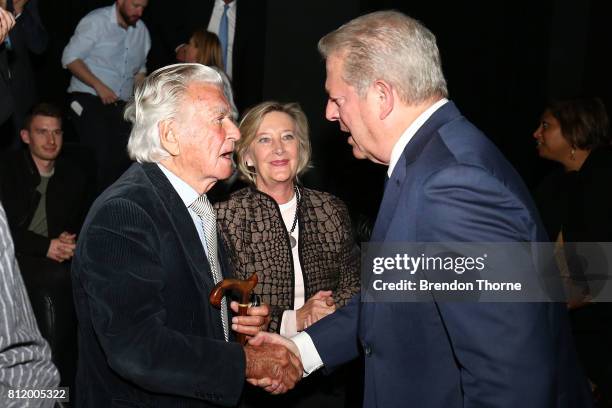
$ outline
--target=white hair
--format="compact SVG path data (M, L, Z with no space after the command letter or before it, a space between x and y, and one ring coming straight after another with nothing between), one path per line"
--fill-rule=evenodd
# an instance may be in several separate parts
M408 104L417 104L435 96L446 97L448 93L435 36L418 21L397 11L379 11L356 18L323 37L319 42L318 49L325 59L333 55L340 57L343 61L343 81L354 87L362 98L367 90L375 80L385 80L396 89L401 100Z
M213 69L204 65L195 63L182 63L163 67L153 72L140 84L135 88L134 97L126 107L124 117L133 124L127 147L130 158L139 162L158 162L165 157L169 157L169 153L161 146L158 125L161 121L175 119L183 97L189 85L198 82L210 83L223 89L222 77Z

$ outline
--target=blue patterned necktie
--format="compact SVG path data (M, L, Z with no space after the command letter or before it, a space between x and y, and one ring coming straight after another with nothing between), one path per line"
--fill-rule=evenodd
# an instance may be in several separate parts
M221 281L222 278L218 261L217 246L216 215L214 209L207 198L206 194L203 194L188 207L197 214L201 221L205 237L207 252L207 257L210 265L213 278L215 284ZM226 298L224 295L221 304L221 318L225 340L228 341L229 336L228 323L228 314Z
M228 32L228 13L229 5L225 3L224 7L223 12L220 23L218 36L220 41L224 66L227 73L228 49L228 37L229 39Z

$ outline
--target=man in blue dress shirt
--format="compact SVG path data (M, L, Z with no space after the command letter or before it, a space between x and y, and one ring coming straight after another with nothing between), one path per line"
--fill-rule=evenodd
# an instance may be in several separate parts
M71 115L81 142L92 150L97 163L98 186L100 190L111 184L127 168L128 162L126 148L129 126L122 118L125 103L132 95L135 82L141 81L146 73L146 58L151 45L149 33L145 25L140 19L149 0L117 0L113 5L97 9L85 16L79 23L62 56L62 65L74 74L69 85Z

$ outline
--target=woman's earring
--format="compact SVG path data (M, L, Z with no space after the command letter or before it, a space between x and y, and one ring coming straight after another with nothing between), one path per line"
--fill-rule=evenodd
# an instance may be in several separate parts
M572 148L570 152L570 156L571 160L575 160L575 152L576 152L575 148Z

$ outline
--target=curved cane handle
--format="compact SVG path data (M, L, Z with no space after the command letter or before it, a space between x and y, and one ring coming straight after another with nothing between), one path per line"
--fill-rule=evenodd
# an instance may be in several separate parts
M250 294L257 284L258 280L258 275L254 272L248 280L229 279L225 279L216 284L209 296L209 302L215 307L220 308L222 299L226 290L233 290L239 292L241 300L239 304L239 316L246 316L249 303ZM237 339L240 344L244 344L246 341L246 335L239 333L237 335Z

